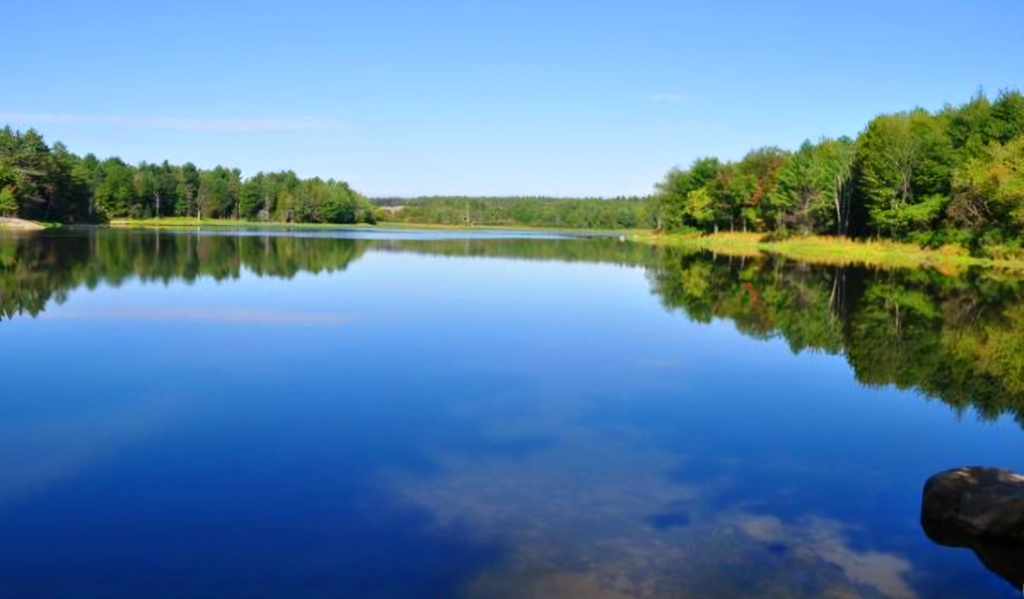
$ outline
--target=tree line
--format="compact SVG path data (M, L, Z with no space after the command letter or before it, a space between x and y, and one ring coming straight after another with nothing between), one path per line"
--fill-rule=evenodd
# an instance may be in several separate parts
M375 204L393 209L384 212L383 218L400 222L427 224L505 226L521 226L580 229L651 229L657 224L656 205L645 197L619 197L610 199L592 198L561 198L536 196L487 197L433 196L409 199L391 198L373 199Z
M671 231L755 231L775 234L821 234L898 239L932 245L955 242L975 247L1003 244L1020 246L1024 225L1024 96L1017 90L1006 90L992 101L982 91L960 107L948 105L935 112L919 109L874 117L855 139L844 137L805 141L795 152L769 146L753 150L738 161L723 161L713 157L698 158L687 168L673 168L656 187L658 228Z
M101 160L91 154L79 158L59 142L50 147L36 131L0 130L0 215L61 222L104 222L112 219L173 216L231 218L242 220L327 223L375 222L380 219L412 223L602 229L658 229L666 231L754 231L781 237L793 234L818 234L895 239L933 246L956 242L984 254L1019 251L1024 245L1024 94L1006 89L993 100L980 92L960 107L948 105L933 113L923 109L877 116L854 138L807 140L795 152L772 146L752 150L737 162L702 156L687 168L672 168L649 197L591 198L435 196L410 199L380 198L372 203L341 181L298 178L294 172L262 173L244 179L238 169L149 163L128 164L116 157Z
M142 162L134 166L116 157L101 160L91 153L80 158L59 141L50 147L36 130L16 131L7 126L0 130L0 216L71 223L96 223L121 218L156 218L174 216L311 223L338 223L375 222L376 208L343 181L299 178L294 172L260 173L244 179L240 170L218 166L212 169L201 169L189 162L182 165Z

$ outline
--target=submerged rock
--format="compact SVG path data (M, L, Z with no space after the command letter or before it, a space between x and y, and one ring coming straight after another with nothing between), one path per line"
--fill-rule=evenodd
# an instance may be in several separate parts
M978 467L965 467L939 473L931 477L924 486L921 520L923 530L930 539L940 545L972 549L986 567L1020 589L1024 582L1024 476L1004 470Z

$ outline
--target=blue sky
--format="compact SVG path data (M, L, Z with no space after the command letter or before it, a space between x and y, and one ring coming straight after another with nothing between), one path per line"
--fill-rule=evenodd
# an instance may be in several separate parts
M484 194L614 195L647 193L668 168L706 154L738 159L751 147L774 144L791 149L810 136L856 134L873 115L920 105L932 109L967 100L981 85L990 93L1024 84L1024 3L1019 0L843 2L662 1L374 2L95 2L0 0L4 48L0 62L0 120L21 128L33 126L77 152L139 160L237 166L245 173L293 168L299 175L342 178L369 195Z

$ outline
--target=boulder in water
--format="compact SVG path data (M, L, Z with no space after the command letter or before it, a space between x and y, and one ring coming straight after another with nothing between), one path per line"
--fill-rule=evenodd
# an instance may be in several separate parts
M956 544L956 540L965 536L1024 543L1024 476L996 468L966 467L947 471L934 475L925 483L922 510L922 523L931 538L942 544Z
M938 473L925 483L921 517L922 527L928 538L940 545L972 549L986 567L1020 589L1024 582L1024 476L995 468L965 467Z

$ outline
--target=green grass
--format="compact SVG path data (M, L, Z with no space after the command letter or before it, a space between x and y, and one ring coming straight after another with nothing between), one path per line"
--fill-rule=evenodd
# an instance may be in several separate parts
M970 256L965 248L955 245L948 245L937 249L923 248L917 245L892 241L854 240L839 237L819 236L794 237L778 241L763 241L763 234L754 233L680 234L658 234L650 232L632 235L631 240L665 246L689 247L729 255L755 255L761 253L769 253L808 263L839 266L862 265L883 268L911 268L928 267L947 272L959 272L971 266L984 266L1024 272L1024 259L993 259Z

